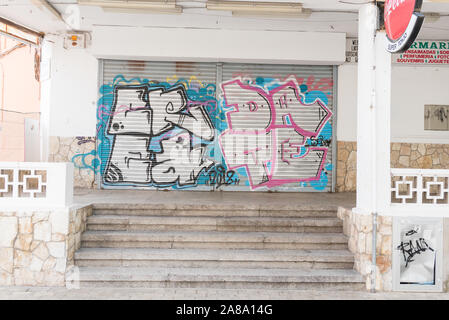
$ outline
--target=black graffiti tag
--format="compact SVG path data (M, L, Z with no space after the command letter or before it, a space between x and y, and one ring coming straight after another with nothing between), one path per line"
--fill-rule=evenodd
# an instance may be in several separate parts
M405 266L407 269L408 264L414 261L413 258L415 255L420 254L428 250L430 250L434 253L434 249L430 247L427 243L424 238L420 238L415 240L410 240L407 242L401 242L401 244L396 248L402 252L406 266Z
M324 139L321 135L317 137L319 138L313 139L315 138L310 138L306 144L305 147L323 146L328 147L331 145L332 141L331 139Z
M233 171L232 170L228 171L226 171L225 167L222 165L217 165L215 166L209 170L208 175L209 179L207 182L207 184L215 186L217 188L221 187L223 185L238 185L240 181L237 174Z
M80 145L87 143L96 143L95 138L91 137L86 137L80 136L82 137L76 137L77 141L78 140L77 144Z

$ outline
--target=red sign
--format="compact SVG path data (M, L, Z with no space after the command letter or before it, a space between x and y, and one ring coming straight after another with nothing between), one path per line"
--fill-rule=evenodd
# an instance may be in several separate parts
M387 35L389 42L387 50L391 52L404 52L409 48L416 38L423 23L424 16L419 13L422 5L422 0L386 0L384 10L384 22Z
M389 1L387 0L385 3L384 15L386 32L388 36L391 40L395 40L399 39L406 30L414 12L416 0L397 0Z

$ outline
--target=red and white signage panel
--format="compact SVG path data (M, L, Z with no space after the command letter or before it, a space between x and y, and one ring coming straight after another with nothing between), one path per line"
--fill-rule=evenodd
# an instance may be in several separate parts
M413 43L417 36L424 20L424 16L420 12L422 4L422 0L386 0L384 10L384 20L388 41L387 51L394 53L398 53L406 51Z

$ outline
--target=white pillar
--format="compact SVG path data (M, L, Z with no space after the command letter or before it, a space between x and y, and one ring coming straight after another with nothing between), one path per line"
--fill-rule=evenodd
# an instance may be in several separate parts
M390 191L391 178L390 171L390 152L391 130L390 122L391 116L391 54L386 50L387 44L387 39L385 31L378 31L376 35L376 98L375 102L376 124L375 130L376 152L375 158L376 172L376 197L377 203L376 207L377 213L381 214L386 210L389 205L391 196Z
M378 10L374 4L366 4L359 9L359 52L358 65L357 130L357 205L356 212L363 214L379 213L388 204L389 188L390 154L390 101L391 79L391 57L385 48L385 32L376 31Z

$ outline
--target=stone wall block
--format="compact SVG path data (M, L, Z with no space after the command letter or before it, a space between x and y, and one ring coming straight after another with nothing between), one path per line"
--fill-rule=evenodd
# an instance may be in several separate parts
M33 235L31 234L19 234L16 239L14 244L14 248L19 249L25 251L30 251L31 247L31 244L33 240Z
M350 209L339 209L339 216L343 218L343 225L347 224L348 234L348 242L349 250L354 253L354 268L365 277L368 290L371 286L372 252L372 242L373 238L372 217L371 215L362 215L353 213ZM377 263L376 290L390 290L391 286L391 259L392 217L378 216L377 224L376 247L377 254L376 255Z
M392 224L392 217L384 216L379 217L381 218L381 223L387 225L391 226Z
M49 160L55 162L74 162L75 166L74 175L74 186L82 188L93 188L95 185L95 176L94 172L91 168L94 157L88 154L95 150L95 137L88 137L87 141L82 141L76 137L58 137L52 136L50 139L50 145L55 145L50 150ZM80 161L81 157L73 158L77 155L83 155L87 155L85 159L86 165Z
M402 143L391 143L390 164L392 168L406 168L429 169L449 169L449 144L444 144ZM356 189L356 154L357 146L355 142L338 141L336 177L336 188L337 192L354 192Z
M66 246L65 242L48 242L47 245L50 255L54 257L55 258L61 258L65 257L65 254Z
M35 256L33 256L29 267L31 271L38 271L38 272L42 270L43 262L43 261Z
M410 160L413 161L414 161L420 158L421 156L418 151L412 151L411 153Z
M0 286L10 286L14 285L14 278L12 274L7 272L0 269Z
M30 247L30 250L33 251L40 245L41 241L33 240Z
M80 248L81 244L81 233L77 233L76 235L75 233L75 249L78 250Z
M64 273L66 270L67 263L66 258L58 258L57 260L56 258L56 263L54 269L56 271L62 273Z
M359 253L363 253L365 252L366 242L365 244L366 238L366 234L362 233L359 233L358 236L357 243L357 247L356 251Z
M42 260L46 260L48 258L49 254L49 252L47 248L45 243L43 242L41 242L36 248L33 252L33 256L34 255L37 257Z
M34 225L34 239L36 240L47 241L51 241L51 225L49 222L43 221L41 222L39 222Z
M353 253L356 253L357 251L357 238L354 236L353 236L349 238L348 245L349 250Z
M61 233L54 233L56 234L52 234L52 239L50 240L55 241L65 241L66 237L66 235Z
M49 212L46 212L41 211L33 213L32 218L32 224L35 224L42 221L46 221L48 220Z
M379 227L379 233L381 233L383 235L392 235L392 227L391 225L381 224Z
M372 223L372 216L370 215L360 215L360 227L359 231L364 233L368 233L372 231L373 228Z
M379 252L383 255L390 256L392 255L392 236L390 235L386 235L382 237L381 251Z
M82 221L82 217L81 214L77 214L75 218L75 231L76 233L81 232Z
M53 156L59 152L60 141L58 137L51 137L50 142L50 154Z
M33 286L37 284L37 282L35 278L34 272L29 269L29 267L25 267L27 268L16 268L14 271L14 284L17 286Z
M56 258L49 256L45 261L43 264L42 270L46 271L51 270L53 270L56 265Z
M380 255L381 249L383 238L382 234L378 233L377 232L376 243L376 254Z
M426 153L426 146L423 144L418 144L418 145L417 149L421 156L424 156Z
M14 285L27 286L64 286L66 270L73 262L75 250L80 246L82 232L85 228L87 217L92 214L91 206L74 210L36 211L0 212L0 286Z
M31 263L32 259L32 253L30 252L19 250L15 250L14 259L14 266L17 267L24 268L28 268Z
M33 226L31 217L23 217L19 218L19 232L23 234L29 234L33 233Z
M55 211L50 214L49 222L51 223L52 227L52 233L56 233L67 234L69 230L68 229L69 221L68 212L60 211Z
M399 167L404 168L408 168L410 165L410 157L406 156L400 156L398 161Z
M383 281L383 291L388 291L386 292L392 291L393 280L392 279L392 271L391 269L387 272L386 272L382 275Z
M14 249L12 248L0 248L0 272L5 271L9 273L13 273L14 259Z
M44 276L44 280L48 285L49 286L64 286L65 284L65 277L64 273L57 272L55 271L45 271Z
M390 159L392 163L397 163L399 159L400 155L399 151L392 151L390 155Z
M13 247L18 231L18 221L17 217L6 217L2 216L1 218L0 216L0 247Z
M379 269L380 273L383 274L390 270L391 268L391 258L384 255L378 255L376 258L376 264Z
M366 234L366 245L365 250L364 252L368 254L372 254L372 234L371 232Z
M407 143L402 143L400 149L400 155L403 156L410 156L411 154L411 145Z

